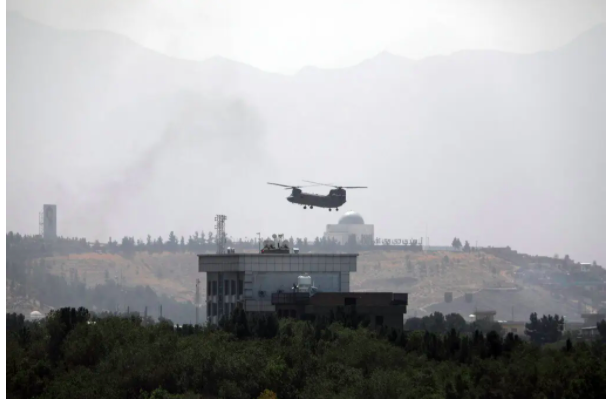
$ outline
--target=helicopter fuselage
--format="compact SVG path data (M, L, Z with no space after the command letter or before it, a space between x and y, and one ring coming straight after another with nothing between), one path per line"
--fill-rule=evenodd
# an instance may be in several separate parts
M328 195L315 194L302 192L301 190L295 189L287 199L290 202L296 204L312 207L327 208L338 208L346 203L346 195L344 190L331 190Z

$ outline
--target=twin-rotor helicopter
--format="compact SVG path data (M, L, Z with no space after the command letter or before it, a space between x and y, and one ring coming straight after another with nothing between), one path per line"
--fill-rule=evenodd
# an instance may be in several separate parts
M323 208L328 208L331 212L333 208L338 212L340 207L346 203L346 189L353 189L368 188L363 186L341 186L330 184L318 183L304 180L304 182L310 183L313 185L305 186L293 186L276 183L268 183L268 184L282 187L293 190L287 200L292 203L302 205L304 209L316 207ZM323 186L334 187L330 190L328 195L322 195L303 192L300 188L316 186L318 185Z

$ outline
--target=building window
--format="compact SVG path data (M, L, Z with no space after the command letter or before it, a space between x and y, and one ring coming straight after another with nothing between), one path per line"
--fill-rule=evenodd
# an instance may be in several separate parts
M208 281L207 284L207 295L210 296L211 294L211 281Z
M207 318L211 316L211 303L207 303Z
M230 295L230 289L229 282L230 281L226 280L224 282L224 294L226 295Z
M238 296L241 296L243 293L243 282L244 281L240 280L238 282Z
M217 316L217 303L212 303L212 316Z
M213 296L217 295L217 281L212 281L212 294Z
M236 282L235 280L231 280L231 293L232 295L236 295Z
M347 306L356 305L356 298L350 297L346 297L345 300L344 304Z
M384 317L382 316L376 316L375 319L375 325L378 326L378 327L383 325L384 321Z

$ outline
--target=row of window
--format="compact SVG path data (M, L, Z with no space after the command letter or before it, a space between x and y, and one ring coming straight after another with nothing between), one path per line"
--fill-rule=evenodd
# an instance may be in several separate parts
M216 316L218 315L218 303L208 303L207 306L207 317ZM236 303L226 303L224 304L223 305L223 313L224 315L229 317L236 307Z
M223 295L228 296L233 295L237 295L239 296L243 294L243 281L241 280L235 281L237 280L224 280ZM207 296L216 296L218 293L218 281L208 281L207 286Z

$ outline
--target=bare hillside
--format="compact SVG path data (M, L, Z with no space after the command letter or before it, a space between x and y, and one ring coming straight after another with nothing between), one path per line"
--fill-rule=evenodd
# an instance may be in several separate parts
M506 261L481 253L477 254L451 253L446 252L427 254L396 251L361 252L359 259L358 272L352 275L351 286L353 291L371 290L376 291L410 292L410 308L415 309L442 301L445 292L452 291L455 297L489 286L494 286L499 282L510 282L511 274L515 268ZM192 254L155 254L139 253L129 259L116 255L90 253L65 257L54 257L45 260L52 273L68 278L76 271L79 278L91 286L105 282L106 278L120 281L127 286L149 286L156 291L183 301L193 301L195 294L195 279L203 277L197 273L197 257ZM202 280L200 290L203 295L206 290L206 281Z
M474 292L486 287L502 287L513 286L512 275L516 267L501 259L482 253L454 253L450 252L418 253L399 251L389 251L385 252L363 252L359 258L358 272L352 275L351 288L356 291L365 290L381 291L408 292L410 309L418 309L431 304L437 303L443 300L445 292L453 292L454 297L460 296L467 292Z

